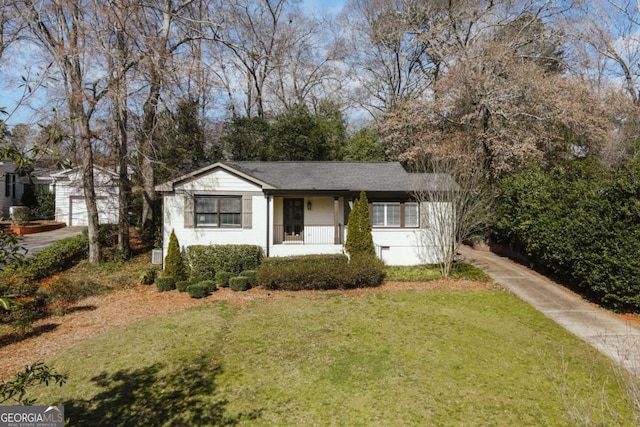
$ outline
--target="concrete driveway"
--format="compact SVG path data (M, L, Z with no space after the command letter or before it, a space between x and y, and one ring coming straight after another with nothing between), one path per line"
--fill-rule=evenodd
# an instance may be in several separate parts
M640 377L640 328L603 309L585 300L576 294L533 271L508 259L489 252L475 250L463 245L460 250L466 261L482 269L499 284L512 292L569 331L579 337L616 362Z
M39 251L55 242L64 238L80 234L87 228L85 227L65 227L58 229L45 232L30 234L22 236L22 240L21 245L27 249L26 257L32 256Z

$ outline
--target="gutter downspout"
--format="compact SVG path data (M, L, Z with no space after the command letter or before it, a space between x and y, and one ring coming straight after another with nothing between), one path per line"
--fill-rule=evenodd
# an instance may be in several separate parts
M269 202L271 197L267 194L265 195L266 199L266 214L267 222L266 220L267 225L266 230L266 257L269 257L270 235L270 206Z

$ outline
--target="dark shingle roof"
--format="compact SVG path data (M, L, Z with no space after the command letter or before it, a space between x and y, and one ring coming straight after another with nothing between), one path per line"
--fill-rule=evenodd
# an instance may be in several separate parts
M338 190L361 191L407 191L409 182L407 173L399 163L389 163L317 162L223 162L231 167L256 178L282 190Z
M294 191L298 190L304 191L397 192L413 192L421 188L427 190L447 187L455 184L447 174L417 174L407 173L399 162L378 162L374 163L356 162L294 161L274 162L244 161L235 162L231 161L224 161L219 163L256 180L260 181L277 190ZM215 164L160 186L164 191L168 190L167 184L171 186L187 177L195 178L199 174L208 172Z

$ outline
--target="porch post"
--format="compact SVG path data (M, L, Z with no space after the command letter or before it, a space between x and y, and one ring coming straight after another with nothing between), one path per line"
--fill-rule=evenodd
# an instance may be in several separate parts
M334 244L341 244L340 228L339 223L339 198L338 196L334 196Z

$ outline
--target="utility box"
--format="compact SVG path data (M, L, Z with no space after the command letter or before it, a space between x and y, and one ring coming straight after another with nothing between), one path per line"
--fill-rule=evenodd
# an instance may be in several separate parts
M162 265L163 263L163 249L153 249L152 252L152 260L151 260L153 265Z

